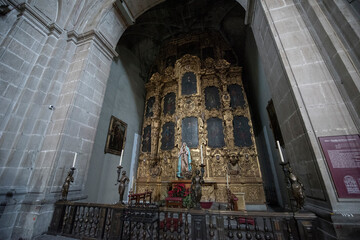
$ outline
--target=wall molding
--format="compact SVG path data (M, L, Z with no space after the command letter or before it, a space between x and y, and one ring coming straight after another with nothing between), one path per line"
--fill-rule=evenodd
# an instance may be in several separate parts
M27 17L30 21L39 27L49 36L49 35L53 35L58 38L59 38L62 33L63 33L63 29L58 25L54 22L49 20L46 16L29 4L27 3L22 3L16 7L20 12L18 16L23 16Z
M68 31L67 36L68 34L68 42L71 41L75 43L77 45L81 45L88 42L93 41L100 49L109 60L113 59L113 58L118 56L118 54L104 35L99 32L95 30L91 30L87 32L79 34L74 30L70 30L72 31Z

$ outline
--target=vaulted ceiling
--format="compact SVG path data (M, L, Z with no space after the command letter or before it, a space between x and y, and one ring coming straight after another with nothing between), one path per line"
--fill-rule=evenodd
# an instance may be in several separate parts
M195 32L218 31L233 49L239 63L242 63L242 55L244 51L244 46L246 27L244 22L245 16L245 11L239 3L234 0L168 0L150 9L137 18L135 24L128 27L122 36L118 45L126 48L133 52L139 59L141 66L141 76L145 81L148 79L151 67L157 55L162 44L167 40L182 34L190 34Z

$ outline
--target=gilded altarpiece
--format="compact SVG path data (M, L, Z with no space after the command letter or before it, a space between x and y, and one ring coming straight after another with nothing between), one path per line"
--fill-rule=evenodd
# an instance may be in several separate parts
M200 169L200 148L202 144L205 168L205 180L208 184L203 187L203 201L209 201L226 202L226 184L227 174L229 174L230 189L233 193L244 192L246 204L264 204L265 198L249 108L242 82L242 68L231 66L227 61L208 58L203 62L196 56L187 54L177 60L174 66L167 66L159 73L154 73L146 85L147 94L142 133L143 139L140 153L136 186L136 192L143 192L147 189L153 189L155 200L167 198L168 184L172 181L177 179L176 174L179 150L185 135L191 139L189 146L191 153L193 169Z

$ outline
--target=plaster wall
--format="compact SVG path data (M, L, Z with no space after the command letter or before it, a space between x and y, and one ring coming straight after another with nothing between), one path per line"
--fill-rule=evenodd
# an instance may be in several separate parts
M91 156L89 169L84 194L89 195L85 202L92 202L112 204L119 200L118 187L114 185L117 178L117 169L120 157L109 153L104 154L106 140L110 119L112 115L127 123L127 131L123 161L122 165L129 178L131 162L134 138L135 133L141 134L141 128L143 116L145 97L145 90L144 83L139 74L140 73L139 64L133 55L125 49L119 49L119 59L112 62L110 73L103 103ZM125 190L125 200L128 190L128 186ZM136 156L133 160L137 161Z
M280 159L279 154L275 147L276 143L274 139L273 132L270 127L270 123L266 108L272 97L269 88L262 63L259 55L254 37L250 28L247 32L245 52L246 63L244 73L244 79L246 80L247 94L251 108L254 121L254 129L259 155L260 164L264 182L264 186L267 200L270 204L278 204L283 207L286 194L280 190L285 188L283 173L279 164Z

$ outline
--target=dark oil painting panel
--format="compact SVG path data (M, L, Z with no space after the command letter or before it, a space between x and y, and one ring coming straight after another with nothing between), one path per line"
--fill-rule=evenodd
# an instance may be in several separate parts
M161 137L161 149L164 150L170 150L174 148L174 139L175 127L175 123L173 122L168 122L163 125Z
M188 117L183 119L182 120L182 142L185 142L189 148L194 148L198 146L198 121L196 117Z
M151 152L151 125L149 125L145 127L144 130L142 138L142 152Z
M164 106L163 111L164 115L168 114L171 115L175 113L175 106L176 96L174 92L173 92L166 94L164 98Z
M228 91L230 95L230 106L233 108L239 107L243 107L245 104L244 96L243 93L241 85L233 84L228 86Z
M251 147L253 144L251 136L250 126L249 125L249 121L247 117L241 116L235 116L233 120L234 138L234 142L235 146L242 147Z
M220 101L219 92L218 88L217 88L213 86L209 86L211 87L206 87L204 91L205 93L205 105L207 110L215 109L219 109L220 107Z
M223 129L222 120L218 118L210 118L207 120L207 124L208 142L208 146L212 148L220 148L225 146L224 136Z
M146 112L145 116L148 117L152 117L154 113L153 114L153 109L155 101L155 97L150 97L147 101L146 110Z
M108 132L107 137L105 148L105 153L110 153L118 155L121 155L121 152L125 145L127 124L119 119L113 116L111 116Z
M187 72L183 75L181 83L181 94L184 95L191 95L197 93L197 84L196 75L192 72Z
M275 142L278 140L279 140L281 146L284 146L284 143L280 127L277 117L273 102L272 98L268 103L267 107L266 107L268 114L268 115L270 122L270 126L273 132L273 134ZM277 144L276 147L277 149Z

